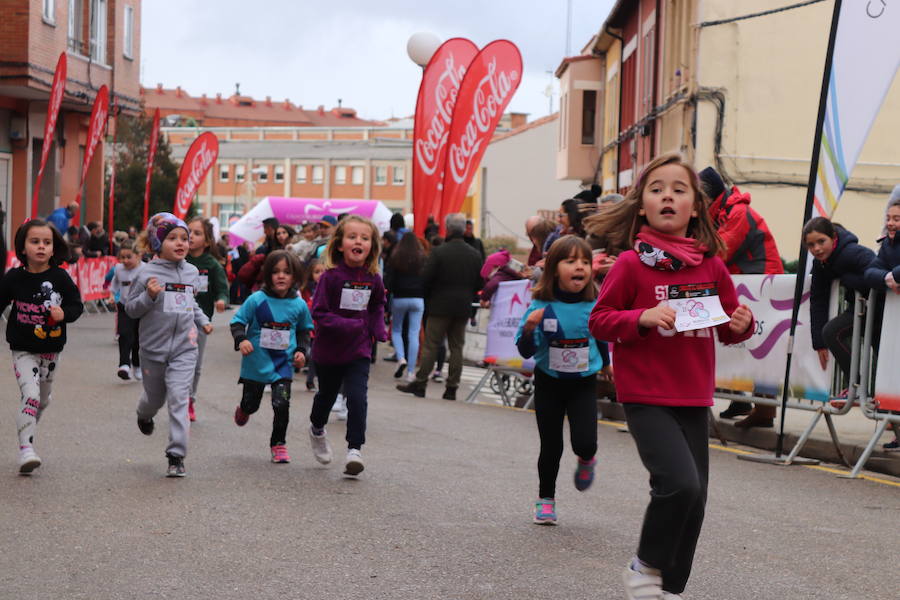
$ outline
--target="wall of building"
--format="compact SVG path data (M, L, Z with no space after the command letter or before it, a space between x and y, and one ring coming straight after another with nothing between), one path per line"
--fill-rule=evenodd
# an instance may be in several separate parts
M561 202L579 191L578 182L557 179L555 163L556 140L558 136L559 118L554 118L542 124L530 127L522 132L493 142L489 145L482 162L485 219L482 227L485 237L517 235L520 248L530 247L524 233L524 224L528 217L535 215L541 210L557 211Z
M700 29L698 85L722 90L725 101L724 124L721 153L727 175L738 181L767 182L742 184L741 188L753 195L753 205L769 223L783 256L793 258L797 256L822 75L833 3L829 1L759 18ZM900 83L895 81L870 135L848 186L872 188L872 192L846 192L833 218L855 232L863 242L872 247L882 228L884 204L891 188L900 181L900 146L896 142L896 133L900 127ZM783 6L782 0L732 0L731 2L700 2L699 22L721 19ZM704 101L699 105L696 165L701 168L714 162L714 136L717 114L712 104Z

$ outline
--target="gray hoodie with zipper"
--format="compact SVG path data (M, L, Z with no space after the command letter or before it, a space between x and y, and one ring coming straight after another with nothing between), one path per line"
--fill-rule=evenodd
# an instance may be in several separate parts
M169 358L187 351L197 351L197 327L203 327L210 322L197 304L194 297L199 289L200 282L198 269L184 260L175 262L156 257L144 265L131 285L128 296L125 300L125 311L132 319L140 319L139 334L141 355L153 361L164 362ZM150 278L155 278L163 289L154 300L147 291L147 283Z

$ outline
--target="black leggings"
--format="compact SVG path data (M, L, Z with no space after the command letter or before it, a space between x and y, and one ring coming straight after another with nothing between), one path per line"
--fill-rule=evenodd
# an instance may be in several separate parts
M851 350L853 319L853 311L846 311L829 320L822 328L822 337L828 349L834 356L845 377L849 377L851 362ZM854 383L849 381L848 385Z
M663 590L679 595L684 589L690 575L695 550L704 518L707 494L709 457L708 446L708 407L672 407L625 403L624 408L629 429L635 441L641 459L650 476L651 499L645 513L637 556L645 565L662 570Z
M119 352L119 365L126 365L130 364L136 367L140 365L139 354L139 338L138 333L139 323L139 319L133 319L127 315L123 303L119 302L117 305L117 328Z
M563 450L563 420L568 416L572 449L575 454L585 461L593 458L597 450L597 406L596 379L595 375L572 379L563 379L550 376L539 369L534 370L534 403L540 441L540 452L538 460L539 498L554 498L556 482Z
M270 446L282 445L286 444L286 432L289 421L289 414L291 390L291 380L283 379L271 384L271 400L274 414L272 433L270 439ZM259 409L264 390L267 384L242 378L243 392L240 404L241 410L248 415L252 415Z

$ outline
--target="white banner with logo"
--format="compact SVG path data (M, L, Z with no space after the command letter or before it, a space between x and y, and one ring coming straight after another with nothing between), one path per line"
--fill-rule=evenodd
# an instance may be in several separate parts
M740 344L729 346L716 344L716 387L721 389L752 392L756 395L773 395L780 398L784 378L796 275L733 275L739 301L750 308L756 318L756 331L750 339ZM822 369L811 342L809 311L809 292L811 277L806 276L796 331L792 362L791 383L792 397L823 401L829 399L834 359L830 357L827 370Z
M510 367L529 371L534 369L534 361L530 359L522 359L515 344L515 336L521 320L531 300L531 281L526 279L500 283L491 303L491 310L488 326L484 361L489 364Z
M900 370L897 366L900 355L900 337L895 334L900 326L900 296L888 290L886 300L881 330L887 334L881 336L880 346L878 356L878 366L875 384L875 400L880 409L900 411Z
M833 214L860 155L868 135L900 65L900 43L896 40L900 29L900 3L896 0L843 0L840 10L826 103L826 114L820 143L821 149L815 192L815 210L819 215L829 216Z

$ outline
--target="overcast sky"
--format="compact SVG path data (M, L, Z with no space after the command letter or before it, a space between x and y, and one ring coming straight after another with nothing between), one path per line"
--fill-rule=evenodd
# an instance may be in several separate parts
M168 88L179 86L193 96L222 94L231 95L239 81L241 93L260 99L270 95L275 100L288 99L307 108L336 106L338 98L365 118L380 119L413 115L421 71L407 56L406 43L412 33L427 31L443 39L466 36L480 47L495 39L506 38L517 44L523 56L524 78L508 110L530 113L529 121L548 114L547 85L554 84L553 111L558 110L557 84L552 74L566 53L566 0L253 0L150 0L142 3L141 58L141 82L146 88L161 83ZM576 54L601 27L614 0L571 0L572 12L571 53Z

